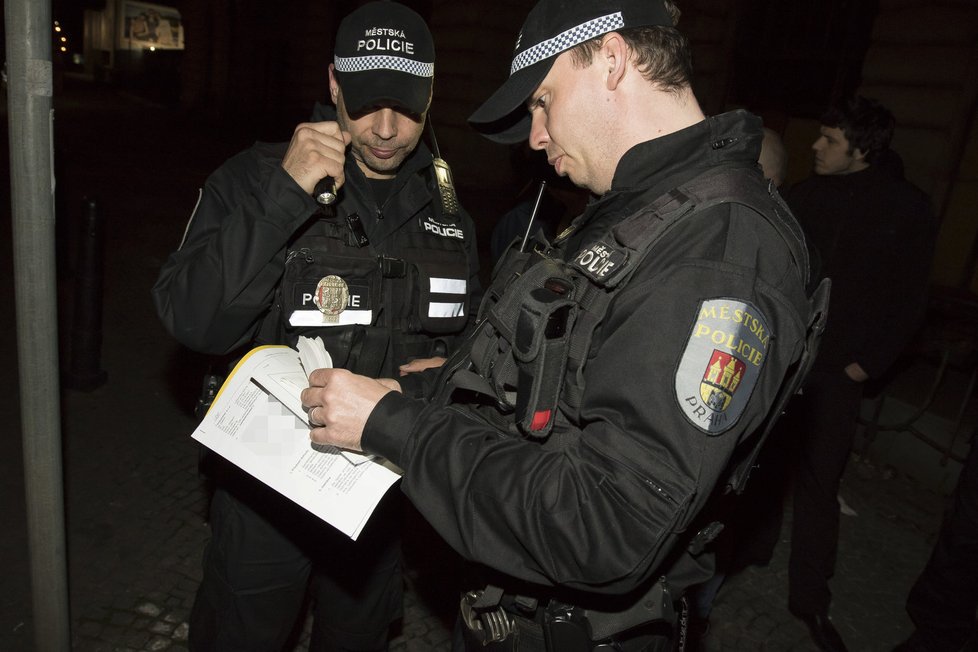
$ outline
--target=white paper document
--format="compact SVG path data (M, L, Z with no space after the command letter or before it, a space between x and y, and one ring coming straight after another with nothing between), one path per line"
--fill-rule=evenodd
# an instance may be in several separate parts
M205 417L191 437L198 441L355 540L359 535L379 501L400 476L400 471L384 460L313 443L309 438L310 428L298 394L309 384L297 351L285 346L263 346L250 351L238 364L226 380ZM303 361L321 366L329 366L328 354L323 358L317 354ZM314 343L322 350L322 343L317 339Z

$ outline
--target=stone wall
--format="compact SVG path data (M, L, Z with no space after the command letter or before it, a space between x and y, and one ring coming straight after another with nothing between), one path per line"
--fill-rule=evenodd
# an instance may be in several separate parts
M904 160L907 178L931 195L934 210L941 225L931 282L944 290L967 297L978 292L978 144L978 101L978 4L972 0L881 0L863 65L858 93L877 99L893 111L897 124L892 146ZM789 185L811 174L811 145L818 136L818 120L791 114L784 117L783 135L789 154Z
M978 3L971 1L883 0L874 26L872 43L863 66L863 80L860 93L877 99L894 111L898 126L892 146L904 159L907 177L931 195L935 211L941 220L941 228L933 280L944 286L965 287L970 280L972 291L978 291L978 286L967 270L973 270L978 221L978 139L975 123L978 93Z

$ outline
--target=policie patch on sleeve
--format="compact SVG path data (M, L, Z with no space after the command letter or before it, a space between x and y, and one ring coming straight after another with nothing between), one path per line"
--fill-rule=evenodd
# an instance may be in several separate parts
M767 356L771 335L766 318L759 310L747 302L728 298L718 298L703 301L679 363L675 378L676 396L682 411L694 425L709 435L720 435L734 425L742 414L752 394Z

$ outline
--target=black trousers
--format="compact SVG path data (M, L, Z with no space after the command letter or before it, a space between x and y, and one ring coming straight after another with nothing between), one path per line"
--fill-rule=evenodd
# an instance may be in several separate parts
M195 652L278 652L291 640L309 590L314 604L314 623L309 650L316 652L386 650L390 624L401 615L403 592L400 544L401 494L397 489L390 491L355 542L295 504L249 477L223 468L221 485L212 499L210 521L213 536L205 549L202 580L190 615L189 648Z
M957 650L976 633L976 611L978 607L978 440L974 439L930 559L910 592L907 602L907 610L917 629L915 636L936 650Z
M798 449L794 489L793 516L789 570L789 607L797 613L812 613L827 612L831 599L828 581L834 571L838 541L840 512L837 498L841 479L854 440L863 388L862 384L852 381L841 369L838 373L811 372L802 392L792 403L793 414L792 423L800 424L796 442Z

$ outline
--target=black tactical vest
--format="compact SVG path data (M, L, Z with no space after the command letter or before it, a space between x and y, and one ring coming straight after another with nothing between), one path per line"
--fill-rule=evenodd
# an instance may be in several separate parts
M300 335L322 338L335 366L373 377L394 375L397 366L417 357L446 356L452 351L451 341L467 324L470 270L464 239L475 235L463 232L462 224L435 213L429 201L377 247L365 239L362 229L355 228L343 203L324 209L289 247L285 269L276 294L274 313L262 329L262 340L293 345ZM346 305L324 311L325 304L341 300ZM345 287L345 294L335 288L338 284Z
M585 386L584 369L595 330L617 292L624 288L649 251L678 221L723 202L745 204L771 224L781 236L808 283L809 260L802 233L780 196L751 170L725 168L704 173L668 193L616 225L568 262L557 257L555 251L539 243L528 253L510 250L494 272L494 281L483 301L475 334L470 338L469 365L451 364L450 388L460 388L483 398L482 415L502 431L540 441L546 447L565 447L560 420L576 423ZM762 442L791 395L798 389L813 359L824 324L828 300L828 281L823 283L809 301L808 314L798 316L808 328L804 353L786 378L764 425L738 448L727 485L741 492ZM731 241L732 257L753 255L754 243Z

